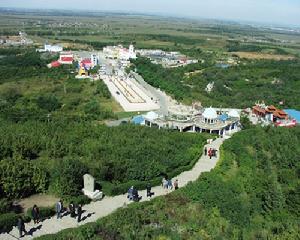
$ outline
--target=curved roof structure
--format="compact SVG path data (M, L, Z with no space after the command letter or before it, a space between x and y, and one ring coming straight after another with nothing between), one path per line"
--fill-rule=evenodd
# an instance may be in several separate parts
M240 115L237 110L232 109L232 110L229 111L228 116L234 118L239 118L240 116Z
M181 105L176 105L168 107L168 110L170 114L178 115L187 116L195 115L197 112L196 110L189 106Z
M136 124L137 125L142 125L143 124L145 120L143 116L139 115L137 116L136 116L132 119L132 123Z
M206 108L202 115L203 115L204 118L209 119L217 119L218 117L216 110L214 108L210 107L211 108Z
M152 111L150 112L148 112L145 116L144 114L144 118L146 118L146 119L151 121L157 119L159 117L158 114Z

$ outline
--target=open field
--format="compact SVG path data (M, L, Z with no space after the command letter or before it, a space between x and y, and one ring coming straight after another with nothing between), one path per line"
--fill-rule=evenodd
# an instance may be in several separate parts
M274 60L278 61L283 60L292 60L296 58L294 56L286 55L269 54L265 53L249 52L232 52L233 55L237 55L239 58L244 59L249 59L264 60L262 59L270 60Z

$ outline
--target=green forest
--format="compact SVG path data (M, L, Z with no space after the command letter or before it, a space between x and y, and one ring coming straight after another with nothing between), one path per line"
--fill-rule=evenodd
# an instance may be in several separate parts
M173 177L193 167L201 154L207 139L213 137L203 134L191 134L125 124L110 128L104 125L107 121L130 116L135 113L125 113L112 96L103 81L93 81L86 79L75 79L76 65L47 69L47 64L58 59L58 54L36 52L45 42L65 45L63 50L101 50L104 46L123 44L125 48L131 43L138 49L161 49L167 51L177 51L200 62L177 68L165 68L161 65L152 64L150 60L142 57L132 61L131 71L136 71L151 85L164 91L178 101L188 105L199 100L203 106L244 108L250 107L258 100L277 106L282 102L281 108L291 108L300 109L300 34L229 23L197 21L153 16L81 14L74 22L74 13L33 11L29 13L8 13L0 16L0 35L6 36L18 34L21 26L35 45L18 47L0 47L0 233L10 231L16 224L18 216L23 216L26 223L30 221L31 209L24 210L13 204L17 201L40 193L61 198L66 206L72 201L75 205L89 203L90 199L82 195L83 175L89 173L96 178L96 188L102 190L107 197L125 193L131 185L144 190L148 184L155 186L160 185L162 177ZM224 142L221 151L221 158L215 169L200 176L198 180L163 197L159 197L143 203L133 203L95 222L73 229L67 229L57 234L41 237L42 240L92 240L99 239L120 240L142 239L179 240L183 239L274 240L300 239L300 128L287 129L252 126L247 118L242 118L244 129ZM266 60L242 59L237 56L237 51L252 53L289 56L295 60ZM53 206L40 208L41 219L55 215ZM214 81L214 87L210 93L205 91L206 85ZM231 65L229 59L236 63Z
M34 49L18 48L10 48L5 49L0 49L0 53L3 57L0 60L0 117L10 121L45 120L57 119L88 120L94 120L101 121L105 119L109 119L116 118L112 110L119 110L119 108L113 100L107 87L102 81L92 82L88 80L78 80L74 78L75 66L61 66L60 68L48 69L46 64L59 57L54 54L42 54L36 53Z
M221 153L221 161L215 169L208 173L202 174L197 181L165 197L160 197L148 202L140 204L133 204L93 223L74 229L65 230L57 234L40 237L41 240L84 239L184 239L278 239L282 240L299 239L300 195L300 158L300 128L289 129L267 128L256 127L238 133L224 143Z
M178 100L186 102L190 102L193 100L200 100L204 106L214 106L244 108L253 106L255 102L264 100L268 104L278 105L282 100L284 103L284 108L300 108L300 100L298 96L298 89L300 89L300 64L299 60L276 61L268 60L253 61L245 60L237 66L232 66L227 68L223 68L210 64L199 64L173 69L166 69L159 65L152 64L148 59L139 58L133 62L134 66L131 69L136 69L139 74L150 84L163 90ZM213 90L208 94L205 90L207 83L215 82ZM202 72L189 76L185 74L197 69Z
M100 182L109 183L116 185L127 183L132 184L132 181L145 182L156 180L165 174L174 175L186 167L190 169L200 155L205 139L203 135L187 135L175 132L152 129L129 125L111 128L102 125L96 126L86 122L51 122L47 123L34 121L19 123L1 122L0 128L2 133L0 149L1 188L8 197L24 197L37 192L51 191L59 196L68 195L76 195L81 189L82 175L89 172ZM122 188L118 188L113 192L106 191L106 194L124 193L127 189L127 185ZM70 181L75 183L76 188L70 189L66 187ZM24 185L28 177L33 180ZM63 179L69 175L71 179ZM30 175L30 169L35 170ZM40 177L34 177L36 172ZM68 164L74 166L69 169ZM21 180L15 182L15 178Z
M97 188L102 190L105 195L113 195L125 193L132 184L139 189L144 189L147 184L156 185L160 183L162 176L175 176L181 172L192 168L200 156L206 138L202 135L186 135L182 133L128 125L112 128L84 121L79 122L67 120L63 121L24 121L15 123L10 121L0 120L0 129L1 133L0 144L0 204L0 229L10 229L14 225L19 212L11 205L14 199L24 198L37 193L47 193L62 198L65 202L74 201L78 203L88 203L87 198L82 195L83 181L83 174L90 173L95 177Z
M159 184L163 175L173 176L192 167L200 156L206 137L205 135L187 135L176 132L140 127L129 124L114 128L110 128L103 125L103 120L118 118L116 112L119 108L111 96L105 84L101 81L94 82L74 79L75 66L65 66L55 69L47 69L46 64L54 59L58 59L56 55L36 53L33 49L20 48L0 49L0 76L0 190L0 230L9 229L14 225L19 212L12 206L13 200L27 197L37 193L45 193L60 197L67 202L72 201L84 203L88 202L87 198L82 195L81 190L83 186L83 175L88 172L96 178L97 189L102 189L105 195L114 195L126 192L131 185L135 185L138 189L145 188L148 183L155 185ZM47 209L43 212L52 213L51 209Z

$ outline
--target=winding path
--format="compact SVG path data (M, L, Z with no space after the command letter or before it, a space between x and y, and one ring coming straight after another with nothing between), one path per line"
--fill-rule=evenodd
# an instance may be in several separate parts
M32 239L36 237L48 234L53 234L65 229L70 228L74 228L87 223L96 221L98 219L108 215L115 211L117 209L125 206L131 203L127 199L127 194L110 197L105 197L102 201L92 202L90 204L83 206L83 210L85 211L82 216L83 221L78 224L77 221L69 216L66 216L58 220L54 217L46 220L41 223L34 225L33 221L25 225L26 230L31 232L32 235L27 235L21 239ZM197 180L202 172L208 172L215 167L219 159L219 149L223 142L225 138L218 138L210 144L206 145L207 149L211 147L217 149L218 151L217 157L210 159L206 156L202 155L198 161L195 165L190 171L186 171L175 177L172 180L178 179L179 187L185 186L188 182ZM5 234L0 234L0 239L7 240L12 240L19 239L18 236L19 236L18 231L16 227L9 233ZM164 189L160 186L152 187L152 192L156 193L152 198L159 196L165 195L171 192ZM150 200L146 197L146 190L138 191L142 198L141 202L148 201Z

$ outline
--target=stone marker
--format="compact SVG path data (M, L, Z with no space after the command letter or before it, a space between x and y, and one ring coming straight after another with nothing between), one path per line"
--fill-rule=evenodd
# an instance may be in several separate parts
M83 177L84 181L84 188L82 190L85 195L94 200L99 200L103 198L103 193L101 191L97 190L95 190L95 181L94 177L89 174L85 174Z
M89 174L86 174L83 176L84 180L84 190L91 192L94 192L95 188L95 181L94 177Z

